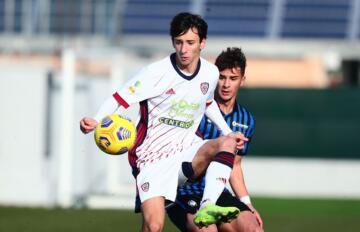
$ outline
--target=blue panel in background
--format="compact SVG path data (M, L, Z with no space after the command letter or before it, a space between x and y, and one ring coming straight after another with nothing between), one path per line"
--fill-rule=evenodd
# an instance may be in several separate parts
M347 34L350 10L350 1L348 0L337 1L331 0L287 0L284 9L282 33L281 32L282 37L295 38L346 38Z

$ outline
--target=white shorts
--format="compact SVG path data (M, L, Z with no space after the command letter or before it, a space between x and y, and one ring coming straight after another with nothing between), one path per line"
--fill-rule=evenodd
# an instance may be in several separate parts
M179 172L183 161L191 161L199 149L207 140L199 140L199 142L195 143L187 149L171 157L165 158L160 160L153 164L149 163L145 165L141 168L139 173L136 179L137 188L141 203L148 199L161 196L170 201L175 201L177 190L179 176Z

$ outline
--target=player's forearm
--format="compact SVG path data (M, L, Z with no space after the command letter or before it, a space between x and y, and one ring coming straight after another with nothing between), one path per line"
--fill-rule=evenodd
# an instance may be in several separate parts
M229 181L234 193L235 193L236 197L240 198L248 195L248 193L245 182L243 177L243 173L240 165L235 165L231 173L230 179Z
M94 119L98 122L103 118L108 115L113 113L118 109L120 105L119 104L114 98L112 95L111 97L107 98L100 107L98 111L94 117Z
M223 135L226 135L232 132L232 131L228 125L225 121L222 115L218 106L215 101L212 101L207 107L205 113L208 118L220 129Z

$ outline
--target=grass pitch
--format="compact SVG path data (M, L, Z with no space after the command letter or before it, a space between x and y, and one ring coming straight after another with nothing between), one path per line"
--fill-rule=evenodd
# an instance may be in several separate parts
M266 232L323 232L336 232L340 231L345 232L351 232L360 231L360 200L333 200L285 199L253 198L253 202L263 218ZM82 231L91 232L111 232L115 231L124 232L138 232L141 224L141 215L135 214L131 211L121 210L58 209L24 208L4 207L0 207L0 232L78 232ZM179 231L167 219L164 231L169 232Z

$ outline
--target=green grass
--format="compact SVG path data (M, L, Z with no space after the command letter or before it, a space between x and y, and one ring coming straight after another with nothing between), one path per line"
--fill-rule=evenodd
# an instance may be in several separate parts
M264 221L266 231L275 232L323 232L351 232L360 231L360 200L334 200L328 199L324 200L294 199L271 199L261 198L254 200L256 208L260 211Z
M352 200L313 200L254 198L253 201L263 217L266 232L320 232L324 231L329 232L351 232L360 231L360 201ZM121 210L114 210L58 209L24 208L4 207L0 207L0 232L78 232L82 231L91 232L104 232L111 231L128 232L139 231L141 223L141 215L135 214L131 211ZM177 231L173 225L167 219L164 231L168 232Z

